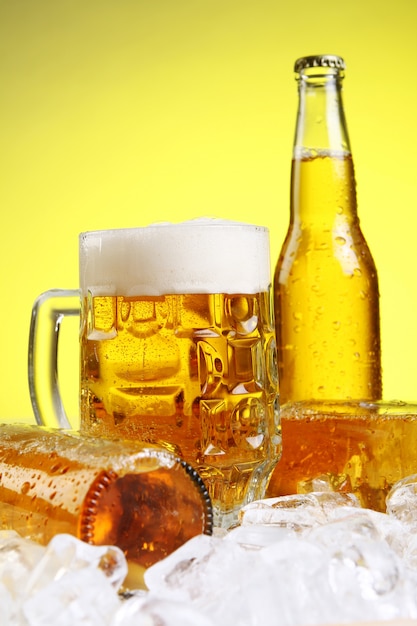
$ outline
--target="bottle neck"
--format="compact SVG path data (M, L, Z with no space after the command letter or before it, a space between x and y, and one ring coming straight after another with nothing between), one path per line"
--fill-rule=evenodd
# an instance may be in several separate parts
M350 147L342 99L342 84L343 76L339 70L326 68L318 68L314 73L309 75L306 70L300 72L298 80L299 103L294 144L294 158L303 158L317 156L346 156L350 154Z
M343 74L338 68L307 68L300 72L298 80L299 102L294 147L291 192L291 222L299 222L305 228L317 228L330 233L335 232L335 224L357 221L355 176L342 100L342 85Z

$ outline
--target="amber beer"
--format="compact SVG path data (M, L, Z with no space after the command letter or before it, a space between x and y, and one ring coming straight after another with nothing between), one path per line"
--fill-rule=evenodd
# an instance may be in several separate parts
M416 473L417 463L417 406L405 403L327 402L301 402L283 406L282 411L283 454L278 467L271 480L267 494L273 496L316 491L335 491L355 494L363 507L382 512L386 510L385 499L394 483L405 477Z
M101 440L82 437L75 433L24 424L2 424L0 428L0 528L14 530L25 536L46 545L57 533L69 533L93 545L116 545L122 550L131 564L146 567L167 556L189 539L201 533L212 534L212 509L206 488L193 468L162 447L140 444L136 442Z
M233 522L241 505L264 494L267 480L280 455L280 436L277 406L277 382L274 323L271 302L268 230L260 227L225 222L199 220L179 225L157 225L140 229L81 234L80 272L83 304L81 338L81 431L96 436L135 438L147 442L156 442L173 450L199 471L208 489L214 506L216 524L226 526Z
M275 276L275 296L277 320L277 340L279 348L280 391L283 402L311 399L377 399L381 397L381 383L378 282L374 263L356 216L355 182L352 158L349 153L323 151L315 155L294 159L292 168L293 212L300 218L289 231L282 249Z
M292 164L289 226L277 263L274 279L274 292L281 404L309 400L342 400L353 399L376 400L382 398L378 275L375 264L360 225L357 208L355 174L342 100L342 84L344 76L344 60L335 55L317 55L298 59L294 66L298 87L299 98Z
M317 55L298 59L294 65L299 97L292 161L289 227L279 255L274 278L274 290L280 395L282 407L283 457L270 482L268 493L273 496L320 488L321 476L327 477L331 488L357 492L365 505L380 509L387 489L397 474L389 456L393 451L389 436L402 433L402 420L387 420L383 417L341 410L335 414L326 409L326 404L377 401L382 398L378 272L360 225L357 208L355 175L342 98L342 85L345 65L343 59L335 55ZM301 406L294 416L292 405Z

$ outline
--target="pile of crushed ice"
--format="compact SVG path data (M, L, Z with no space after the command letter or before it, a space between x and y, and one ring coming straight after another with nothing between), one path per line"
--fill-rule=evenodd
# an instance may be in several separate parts
M57 535L46 548L22 538L12 531L0 531L0 626L296 626L361 621L390 620L417 620L417 486L414 477L400 485L388 498L387 515L361 508L353 496L330 493L315 493L259 501L248 506L242 511L241 524L228 532L217 532L212 537L201 535L191 540L167 558L148 569L145 574L146 590L134 590L130 593L120 593L128 569L123 555L118 548L90 546L68 535Z

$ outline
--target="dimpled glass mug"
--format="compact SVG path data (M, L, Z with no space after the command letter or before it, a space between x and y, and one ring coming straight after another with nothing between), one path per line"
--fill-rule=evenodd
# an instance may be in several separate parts
M53 290L40 295L33 308L29 347L29 385L37 423L51 425L47 415L53 413L60 426L68 427L57 384L57 361L59 326L64 316L78 314L80 306L80 432L97 437L134 439L161 444L174 451L196 469L204 481L213 503L215 526L228 527L236 522L239 509L246 503L264 496L270 476L281 455L281 443L274 321L271 293L269 230L264 227L221 220L201 218L178 224L162 223L140 228L85 232L79 238L80 290ZM38 364L47 361L47 371Z

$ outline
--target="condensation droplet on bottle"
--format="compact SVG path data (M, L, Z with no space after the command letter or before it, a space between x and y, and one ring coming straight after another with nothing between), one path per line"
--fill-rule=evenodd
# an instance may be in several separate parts
M297 333L301 332L301 326L297 325L295 326L294 327L294 332Z
M339 320L335 320L332 325L334 330L339 331L341 327L341 322Z
M338 206L337 209L337 214L342 215L344 211L342 206Z
M355 360L360 360L360 354L359 352L355 352L354 355L353 354Z
M335 238L335 242L339 245L341 245L341 246L346 244L346 239L344 237L338 236Z
M355 267L353 271L354 276L360 277L362 276L362 272L360 268L356 267Z
M293 316L294 320L298 321L302 320L302 313L298 311L295 311L293 314Z

